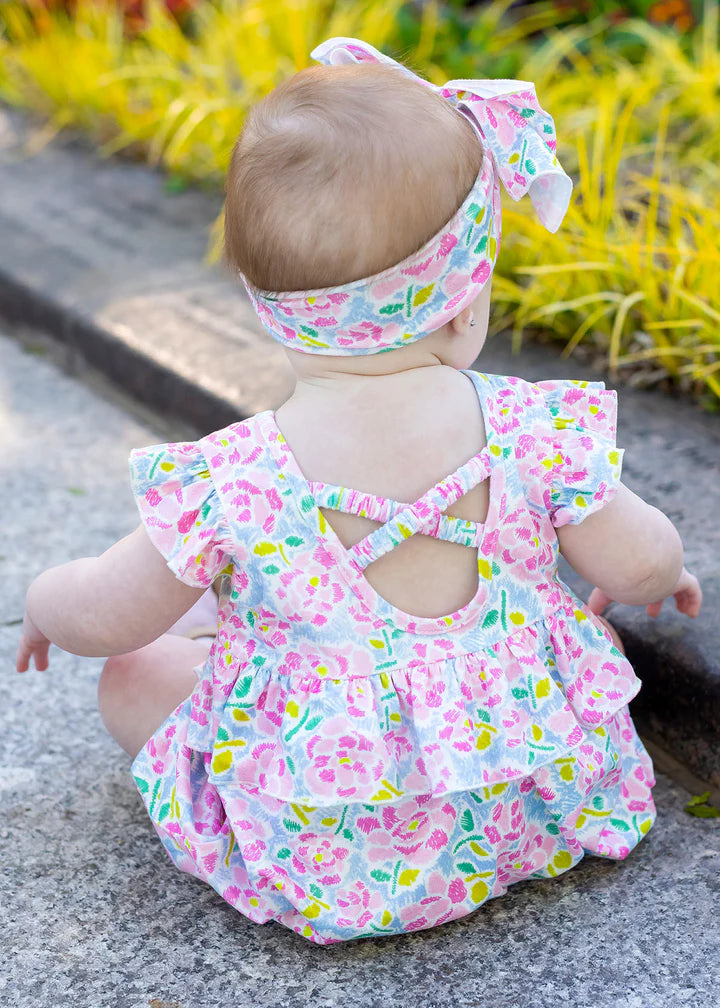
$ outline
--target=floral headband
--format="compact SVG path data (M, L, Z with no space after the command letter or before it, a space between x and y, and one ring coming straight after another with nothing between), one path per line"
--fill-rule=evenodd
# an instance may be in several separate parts
M554 120L539 107L533 83L510 80L454 80L438 88L359 39L333 38L320 45L310 55L321 64L338 65L367 62L391 65L446 98L474 126L486 156L473 188L453 218L422 248L398 264L378 274L335 287L283 293L260 291L240 274L262 324L276 340L297 351L323 355L356 355L377 353L406 346L441 327L474 301L489 279L495 264L501 232L500 180L516 202L527 192L545 229L556 232L567 210L573 183L557 162Z

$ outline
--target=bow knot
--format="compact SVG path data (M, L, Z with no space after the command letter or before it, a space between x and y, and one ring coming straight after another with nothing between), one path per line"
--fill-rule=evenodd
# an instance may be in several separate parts
M432 84L361 40L345 38L333 38L318 46L310 55L323 64L340 65L363 62L381 63L392 66L444 97L469 120L477 132L484 149L490 153L498 176L511 197L517 201L527 192L542 224L551 232L557 231L567 210L573 185L556 158L556 135L552 117L539 106L534 85L530 82L515 80L451 80L441 87Z

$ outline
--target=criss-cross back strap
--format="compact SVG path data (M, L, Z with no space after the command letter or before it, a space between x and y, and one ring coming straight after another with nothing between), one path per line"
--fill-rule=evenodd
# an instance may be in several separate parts
M490 469L489 455L486 448L429 490L419 499L409 504L354 490L317 482L310 483L310 488L317 506L383 522L382 526L372 532L349 550L352 559L359 569L363 569L413 535L421 534L473 547L478 547L483 533L483 524L447 516L443 512L489 475Z

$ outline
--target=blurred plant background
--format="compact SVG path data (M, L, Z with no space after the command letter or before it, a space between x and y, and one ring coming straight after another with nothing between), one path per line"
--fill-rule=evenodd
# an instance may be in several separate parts
M602 0L476 3L393 0L135 0L8 0L0 5L0 100L40 116L50 132L68 127L85 131L102 152L142 158L166 170L169 190L193 183L221 187L231 149L248 108L280 81L308 64L312 47L332 35L360 36L438 83L457 77L513 77L535 81L541 104L552 112L558 127L558 155L577 185L567 219L557 236L550 236L537 222L530 207L505 200L503 248L495 275L493 329L510 330L517 346L525 336L562 341L564 354L577 353L603 360L611 376L642 384L660 384L695 396L709 409L720 408L720 134L717 111L720 94L719 0L626 0Z

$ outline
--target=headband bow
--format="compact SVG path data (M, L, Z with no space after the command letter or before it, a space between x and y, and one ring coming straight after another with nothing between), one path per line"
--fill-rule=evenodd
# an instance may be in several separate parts
M340 65L368 62L389 65L446 98L475 128L486 155L473 188L453 218L426 245L405 260L380 274L335 287L302 292L273 293L256 290L245 277L241 277L263 325L275 339L296 350L327 355L354 355L376 353L404 346L439 328L473 302L487 282L495 265L500 236L500 180L514 201L528 193L543 226L555 233L567 210L573 184L556 159L556 136L552 118L539 106L533 83L509 80L454 80L439 88L363 41L336 37L318 46L310 55L321 64Z

